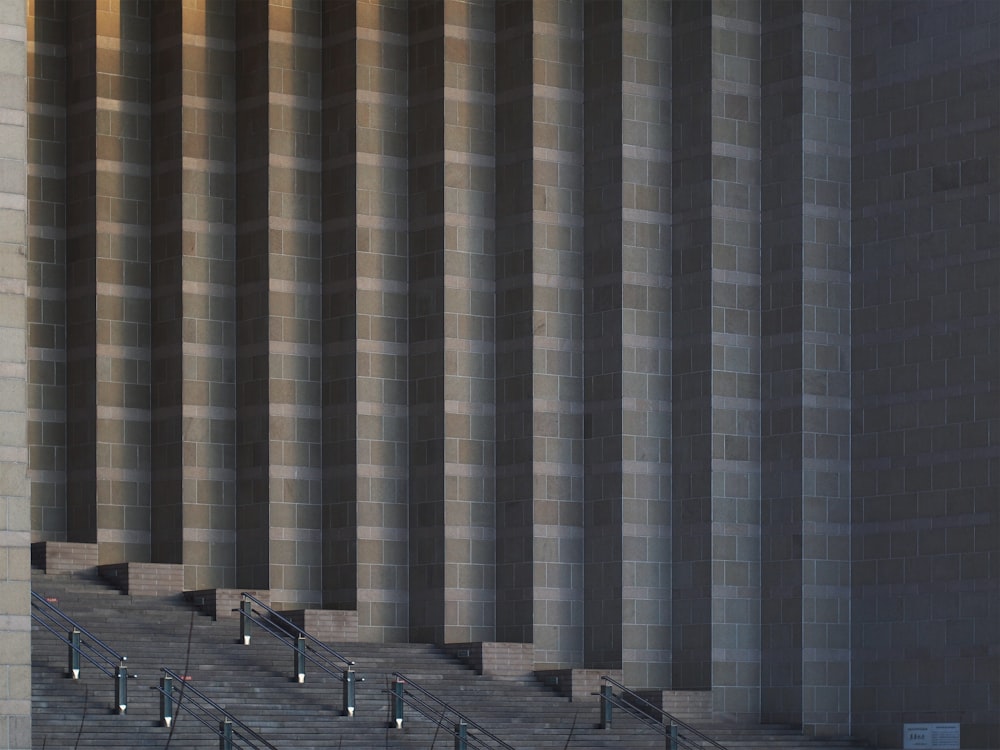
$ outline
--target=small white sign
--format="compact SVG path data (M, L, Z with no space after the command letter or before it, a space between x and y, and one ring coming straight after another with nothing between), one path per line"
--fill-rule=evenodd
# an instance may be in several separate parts
M946 750L960 750L960 723L908 723L903 725L903 750L919 750L923 749Z

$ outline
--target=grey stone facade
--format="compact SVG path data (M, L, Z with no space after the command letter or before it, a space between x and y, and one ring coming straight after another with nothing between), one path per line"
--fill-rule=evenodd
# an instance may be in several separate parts
M26 230L29 212L27 147L28 105L26 38L28 22L23 4L13 3L0 6L0 747L25 750L31 747L30 594L30 526L28 469L27 408L28 365L26 361L27 301Z
M269 0L93 3L33 0L0 4L0 593L0 748L30 745L28 540L96 544L98 562L179 564L186 590L254 588L285 610L349 609L362 640L533 644L535 669L617 670L635 687L710 691L717 715L793 723L819 735L846 734L900 748L903 721L961 721L964 748L1000 748L1000 2L988 0L377 0Z

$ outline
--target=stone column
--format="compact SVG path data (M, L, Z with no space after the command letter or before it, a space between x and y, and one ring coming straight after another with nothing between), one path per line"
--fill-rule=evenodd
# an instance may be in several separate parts
M0 748L7 750L28 750L31 746L31 720L30 517L27 475L26 394L27 368L26 364L27 200L27 71L25 3L9 3L0 8L0 188L0 368L0 500L0 588L0 620L3 624L3 647L0 651Z
M67 382L68 540L99 543L99 562L149 561L150 372L149 201L150 138L149 83L149 4L113 2L105 6L68 3L68 87L67 196Z
M58 0L39 0L28 3L28 15L34 20L28 28L28 90L27 119L29 200L27 302L27 353L29 380L27 387L29 466L33 540L65 541L67 532L66 511L66 277L65 273L66 247L66 151L66 12Z
M542 2L503 2L497 8L497 424L497 540L498 640L533 643L535 664L539 669L583 664L582 413L582 244L583 240L582 5Z
M151 513L153 562L184 563L185 587L194 590L235 586L235 459L232 443L235 432L234 340L235 336L235 194L233 170L235 152L233 11L223 3L199 7L168 3L154 4L152 61L154 168L152 184L152 374L153 432Z
M670 685L671 489L670 445L671 441L671 246L671 71L670 8L657 0L644 0L622 4L622 212L621 217L622 359L622 400L621 404L623 600L622 666L624 679L630 686L659 687Z
M269 339L270 335L268 255L269 241L268 138L269 128L268 9L266 1L257 0L236 5L236 65L238 72L236 95L236 417L236 562L238 587L270 589L269 503L270 455L268 408Z
M712 688L715 710L749 719L758 717L760 673L760 348L759 162L760 158L760 3L703 3L675 4L674 191L674 454L674 654L673 687L678 688Z
M357 610L359 635L363 640L408 641L407 502L408 498L407 303L407 24L406 2L327 4L324 8L323 206L324 214L324 453L325 457L323 605Z
M760 313L761 258L760 237L760 2L749 1L736 4L713 3L712 58L712 281L711 285L712 345L712 552L713 562L712 603L713 699L716 708L726 714L755 720L760 710L760 517L761 488Z
M494 11L492 2L411 2L410 7L410 149L415 156L410 169L411 252L410 256L411 546L411 636L417 640L470 642L495 638L494 558L494 262Z
M622 514L622 296L622 211L623 207L621 145L622 111L622 20L616 3L591 3L585 7L584 128L585 169L584 234L584 453L585 604L584 665L591 668L618 669L621 660L623 563Z
M585 116L586 190L586 410L588 426L585 454L586 478L586 667L622 669L629 685L665 686L670 684L670 389L670 112L670 7L657 3L631 2L588 5L586 24Z
M321 208L320 177L322 41L320 3L306 0L287 3L256 1L237 4L238 63L242 85L237 95L237 150L239 161L237 181L237 402L238 406L237 513L237 560L239 585L270 588L272 605L319 606L321 597L322 452L321 447Z
M849 87L850 7L844 2L828 4L829 14L804 13L801 4L765 6L762 58L763 82L762 329L764 496L762 511L762 715L765 720L800 724L819 735L849 733L849 545L850 285L849 241L850 181Z
M826 12L803 12L803 200L802 223L803 293L802 403L803 453L802 499L803 511L803 706L802 725L815 734L841 736L850 733L850 655L851 474L850 445L852 396L850 382L852 355L851 298L851 99L851 11L847 2L828 2Z

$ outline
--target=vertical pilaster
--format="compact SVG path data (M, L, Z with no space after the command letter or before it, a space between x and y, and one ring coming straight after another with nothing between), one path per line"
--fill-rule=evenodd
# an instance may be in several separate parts
M148 561L150 553L149 490L150 441L149 280L149 154L150 143L149 80L149 4L114 2L98 7L68 3L70 91L68 160L70 203L67 225L68 253L67 294L68 398L69 528L71 541L98 542L101 562Z
M156 157L152 185L152 282L153 434L151 514L153 562L185 563L185 587L192 589L235 586L234 381L235 292L235 200L233 170L235 154L233 13L221 3L197 7L161 2L153 5L153 133Z
M444 151L443 93L440 89L444 75L443 2L410 3L409 24L408 76L409 80L408 149L413 155L408 171L409 214L411 218L409 241L409 373L408 396L410 403L409 442L410 485L409 515L410 535L409 557L410 637L414 640L443 641L445 621L445 547L444 480L444 347L443 249Z
M96 12L82 3L60 6L66 14L66 87L66 264L65 268L66 298L66 535L67 541L97 543L96 344L96 313L94 299L96 292L96 80Z
M532 156L534 100L532 94L534 39L533 28L534 4L514 1L498 3L496 32L497 154L497 237L497 306L496 310L497 362L496 402L497 406L497 639L502 641L532 643L537 615L535 609L534 504L533 373L534 369L532 272L533 266L532 196L529 188L535 179ZM535 642L536 649L545 645Z
M269 488L271 452L268 400L268 377L270 369L269 266L269 95L268 0L252 0L236 4L236 66L238 73L236 95L236 333L236 550L237 586L270 589L270 519Z
M654 2L599 3L588 7L586 25L586 150L586 411L589 426L586 439L587 666L622 669L630 685L669 686L670 642L670 379L670 94L671 79L669 6Z
M360 638L381 641L408 640L407 548L407 416L407 117L406 96L407 16L405 2L328 4L324 9L324 181L324 444L328 480L324 487L324 605L357 609Z
M494 565L495 556L494 473L494 205L494 19L492 3L446 1L442 3L411 3L411 143L422 155L411 164L411 210L414 244L411 255L411 378L413 473L410 523L415 535L411 549L411 620L413 636L442 641L493 640L495 622ZM417 609L417 599L427 603Z
M552 667L582 664L583 581L582 498L582 243L583 239L582 98L582 6L544 2L504 2L497 9L497 428L498 639L533 643L536 667Z
M712 366L712 549L713 565L712 606L713 695L716 710L756 720L760 709L760 284L760 2L749 0L737 4L713 3L712 57Z
M28 3L28 14L32 19L28 41L28 89L27 116L29 201L28 224L27 349L28 370L27 403L29 467L33 533L36 540L66 541L66 281L65 276L66 242L66 13L58 0L34 0Z
M353 2L329 3L323 12L323 142L322 208L323 212L323 444L324 458L323 513L323 605L350 608L358 607L360 584L358 573L360 453L358 449L358 363L365 355L359 351L357 260L357 199L358 183L357 130L361 128L356 73L359 54L358 4Z
M803 552L803 712L800 724L817 735L843 736L851 731L850 707L851 487L851 277L851 4L842 0L816 8L808 7L803 15L803 298Z
M849 312L850 107L849 103L850 5L842 2L824 5L825 13L803 11L801 6L767 6L763 56L765 106L763 236L764 311L765 474L766 478L762 582L763 636L762 712L768 720L796 722L821 735L848 732L849 680L849 491L850 337Z
M803 176L802 131L802 4L765 5L762 40L762 389L764 410L762 424L762 715L771 721L799 722L802 710L803 591L802 586L802 479L803 463L802 404Z
M320 386L322 358L321 306L321 62L322 58L321 3L316 0L298 0L269 4L269 145L268 204L269 256L268 260L269 362L268 366L270 467L270 583L272 602L319 607L321 597L322 431Z
M0 401L0 561L0 620L3 624L3 647L0 651L0 746L6 750L28 750L31 746L31 676L30 523L26 421L26 319L28 178L26 164L28 82L25 3L13 3L0 8L0 198L0 380L3 395Z
M152 367L151 398L152 410L151 439L156 448L151 454L151 559L157 562L182 563L184 526L183 507L184 474L183 447L183 304L182 281L183 257L181 250L183 203L183 124L182 120L183 70L183 6L158 3L153 6L151 76L152 82L152 136L158 157L153 167L151 187L152 208L151 257L151 309Z
M670 449L672 404L670 391L671 259L671 77L670 6L655 0L628 0L622 4L622 279L622 475L623 599L622 668L625 681L631 685L662 687L670 685L671 483Z
M585 402L584 457L585 600L584 613L584 664L591 668L620 669L622 636L623 539L622 534L622 316L622 209L623 205L621 144L622 126L622 20L617 3L590 3L585 6L584 129L585 170L584 217L584 398Z
M675 28L685 41L675 47L675 63L683 92L675 100L674 132L683 164L675 173L675 204L682 212L675 238L675 401L685 413L676 424L675 471L682 473L675 487L683 494L675 504L676 542L674 603L680 628L674 643L680 668L674 670L674 687L712 687L715 710L752 719L759 713L760 627L759 595L760 577L760 274L759 211L760 171L760 3L714 3L678 5ZM676 188L690 183L698 187L684 199Z
M264 2L241 3L237 11L239 69L250 72L247 89L238 94L237 154L245 158L246 171L238 177L237 283L238 377L239 438L238 481L238 513L237 559L248 585L271 588L271 601L282 605L319 606L321 583L322 465L320 399L322 336L321 329L320 64L322 55L320 4L304 0L292 3Z
M672 687L680 689L707 689L712 687L711 663L712 579L711 522L712 474L712 364L711 311L712 254L711 67L712 15L709 1L673 3L673 114L672 337L673 382L672 459L673 468Z

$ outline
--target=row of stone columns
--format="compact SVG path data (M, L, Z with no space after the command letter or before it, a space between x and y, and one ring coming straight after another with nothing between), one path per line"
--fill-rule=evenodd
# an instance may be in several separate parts
M629 684L714 689L717 709L737 715L809 716L834 726L844 722L848 428L849 301L845 296L849 167L843 70L849 15L833 2L825 15L759 2L345 2L65 3L35 0L30 124L33 209L53 217L30 228L29 399L33 520L36 538L99 542L102 559L184 563L186 587L265 587L279 606L356 608L363 639L532 642L538 665L622 668Z

